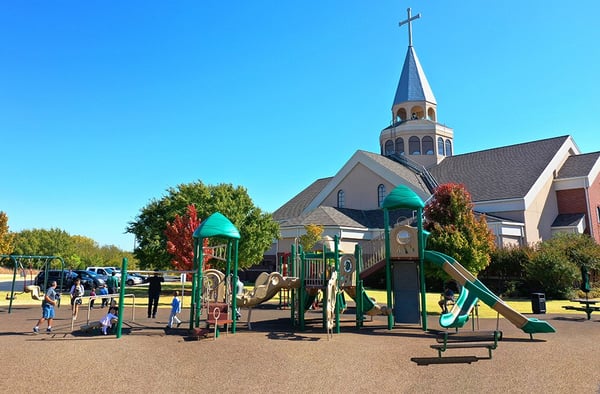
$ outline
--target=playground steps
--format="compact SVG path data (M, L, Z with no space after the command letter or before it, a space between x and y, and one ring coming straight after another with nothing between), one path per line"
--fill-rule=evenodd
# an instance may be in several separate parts
M438 357L442 359L442 353L449 349L470 348L487 348L489 357L490 360L492 357L492 351L496 349L499 341L502 339L502 331L483 331L463 333L446 332L439 332L436 337L437 344L430 345L431 348L438 351Z

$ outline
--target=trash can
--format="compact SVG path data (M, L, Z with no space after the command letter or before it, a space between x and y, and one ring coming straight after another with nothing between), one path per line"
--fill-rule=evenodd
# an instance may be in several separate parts
M545 294L543 293L532 293L532 298L531 299L532 305L532 309L534 314L545 314L546 312L546 307Z

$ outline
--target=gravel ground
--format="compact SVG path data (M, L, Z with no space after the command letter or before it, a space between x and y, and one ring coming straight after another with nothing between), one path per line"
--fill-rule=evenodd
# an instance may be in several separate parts
M584 315L540 315L557 329L556 333L535 335L533 340L502 318L498 323L504 337L490 360L485 349L455 349L447 351L447 356L467 355L481 357L471 364L440 364L420 366L410 360L414 357L434 357L438 354L428 346L436 342L433 336L417 327L405 326L387 330L385 318L377 317L358 332L354 326L354 315L344 314L341 332L329 339L320 324L320 313L309 311L306 319L316 322L303 332L292 330L288 311L265 306L252 311L252 331L241 323L236 334L222 334L216 339L189 340L187 328L165 330L169 309L161 308L157 319L147 319L141 307L134 322L126 312L122 338L71 331L70 311L67 305L59 309L52 334L32 334L31 329L41 314L41 308L18 306L9 314L7 308L0 307L0 343L3 367L0 376L0 392L22 393L34 391L51 391L82 394L106 391L116 393L142 392L151 393L257 393L261 392L368 393L600 393L600 314L587 321ZM493 330L498 322L494 319L479 319L480 330ZM436 316L430 316L429 329L439 329ZM95 309L91 319L98 319L105 310ZM81 314L75 328L85 323L85 315Z

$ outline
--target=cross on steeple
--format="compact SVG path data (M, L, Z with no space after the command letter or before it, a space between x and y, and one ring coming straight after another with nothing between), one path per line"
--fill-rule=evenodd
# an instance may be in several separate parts
M412 21L420 18L422 14L418 14L413 17L411 17L411 8L407 8L408 19L403 21L399 22L399 26L401 26L405 24L408 24L409 47L412 47L412 28L411 23Z

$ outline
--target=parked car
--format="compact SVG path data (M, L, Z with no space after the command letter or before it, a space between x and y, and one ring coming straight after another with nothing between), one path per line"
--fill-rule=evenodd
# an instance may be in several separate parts
M78 275L74 272L66 270L49 270L45 271L40 271L35 279L35 284L44 290L53 281L57 281L57 289L60 291L70 291L72 285L74 280ZM61 286L61 273L62 275L62 289ZM48 276L46 281L46 272L47 272ZM82 283L84 286L85 288L85 283Z
M128 275L132 275L132 276L140 278L142 281L142 283L147 283L148 281L148 276L143 274L132 272L134 273L128 273Z
M106 277L112 276L113 271L112 268L108 267L87 267L86 270ZM116 276L120 276L120 274L116 274Z
M143 278L134 274L127 273L127 277L126 282L127 285L131 286L144 283Z
M105 285L105 281L102 276L91 271L83 270L72 270L80 277L85 289L90 289L93 287L98 288L101 286Z

